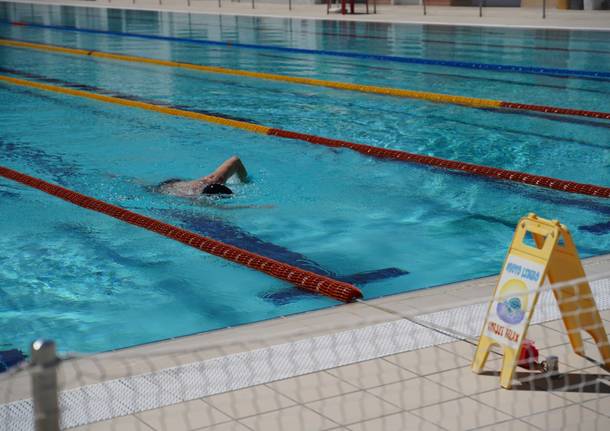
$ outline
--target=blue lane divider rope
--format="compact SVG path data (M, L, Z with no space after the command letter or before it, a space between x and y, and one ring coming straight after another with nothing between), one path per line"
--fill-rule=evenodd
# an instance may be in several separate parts
M117 36L169 41L226 47L231 47L305 54L309 54L364 59L370 59L382 61L450 67L505 72L584 78L610 78L610 72L572 69L485 63L480 63L395 56L325 50L320 50L231 42L172 37L171 36L149 35L136 33L120 32L62 26L21 22L17 24L29 27L96 34L112 35ZM15 25L12 21L0 20L0 24Z

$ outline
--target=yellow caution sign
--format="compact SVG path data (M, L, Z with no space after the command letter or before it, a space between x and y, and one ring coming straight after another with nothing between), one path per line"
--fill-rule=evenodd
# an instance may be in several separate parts
M492 345L499 345L503 350L504 356L501 372L501 386L505 388L511 387L521 348L537 303L541 287L546 278L552 284L581 279L573 284L566 283L564 287L553 289L573 350L579 355L584 356L584 349L580 331L587 331L598 345L605 366L610 368L610 345L588 282L584 281L585 273L568 229L558 221L542 219L532 213L521 219L517 227L487 314L472 365L473 371L477 373L482 371Z

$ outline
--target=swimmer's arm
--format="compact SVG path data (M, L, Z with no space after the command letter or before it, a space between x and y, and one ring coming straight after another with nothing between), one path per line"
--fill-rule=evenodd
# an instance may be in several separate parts
M246 182L248 175L247 171L244 165L241 160L241 159L236 156L234 156L230 159L232 164L231 168L233 172L227 177L227 179L232 175L236 173L241 182Z
M246 181L248 175L245 167L240 159L236 156L232 156L232 157L223 162L213 173L201 179L207 182L217 182L223 184L229 179L232 175L237 174L239 178L242 182Z

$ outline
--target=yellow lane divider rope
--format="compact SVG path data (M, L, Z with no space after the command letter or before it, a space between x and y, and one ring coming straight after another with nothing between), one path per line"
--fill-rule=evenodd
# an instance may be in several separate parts
M100 58L118 61L149 64L168 67L179 68L204 72L262 79L338 89L425 100L436 102L464 105L479 108L501 108L503 101L495 100L467 97L419 91L331 81L260 72L256 72L212 66L208 66L142 57L63 47L54 45L0 39L0 45L4 46L67 54Z
M242 129L261 134L269 134L272 128L242 121L229 119L180 109L162 106L144 102L131 100L84 91L52 85L0 75L0 81L16 85L39 89L58 93L65 94L126 106L182 117L194 119L226 126Z
M537 105L498 100L459 96L437 93L375 86L323 80L319 79L298 77L268 73L225 68L214 66L208 66L164 60L87 50L50 45L4 39L0 39L0 46L37 50L42 51L101 58L118 61L149 64L167 67L179 68L204 72L253 78L293 83L314 86L407 98L425 100L433 102L454 104L476 108L521 110L573 116L579 116L599 119L610 120L610 112L603 112L543 105Z

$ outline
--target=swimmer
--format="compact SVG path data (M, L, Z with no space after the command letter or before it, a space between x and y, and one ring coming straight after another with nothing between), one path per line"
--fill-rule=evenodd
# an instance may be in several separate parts
M197 197L203 195L229 195L233 193L231 189L224 184L231 176L236 175L242 182L246 181L248 175L244 165L237 156L233 156L221 164L214 172L198 179L193 180L171 179L162 182L154 188L157 192L170 195L182 197Z

